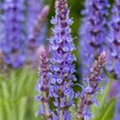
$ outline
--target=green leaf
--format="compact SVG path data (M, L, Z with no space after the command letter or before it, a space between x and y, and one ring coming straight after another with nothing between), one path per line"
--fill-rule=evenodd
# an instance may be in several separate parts
M72 107L70 107L70 110L72 114L73 119L76 120L77 120L76 115L77 111L78 110Z
M104 108L104 113L102 118L100 119L103 120L112 120L114 115L115 107L116 99L112 99L108 105L107 106L105 110Z
M14 99L14 98L16 91L16 81L17 83L16 75L16 71L12 71L10 75L10 80L8 80L8 81L10 85L9 84L10 92L10 99ZM9 79L9 78L8 77L8 79Z
M28 98L24 97L20 100L18 111L18 119L21 120L25 120L25 116L26 108L27 99Z
M111 85L112 83L112 79L109 79L109 81L106 87L100 100L100 108L102 108L103 107L107 97L110 90Z
M99 106L92 105L91 110L91 112L93 116L93 120L101 120L101 116L102 118L104 114L104 112L106 112L107 110L108 109L110 110L111 108L108 108L108 106L107 105L111 104L109 105L113 107L112 108L116 106L115 105L115 103L114 105L115 100L111 100L107 99L108 97L109 92L111 87L112 81L113 81L112 76L109 75L108 78L109 76L109 81L103 93L103 95L97 95L98 103L99 101ZM111 114L107 116L110 116L114 114L114 111L111 112L113 113L109 113ZM105 119L108 120L112 120L110 119ZM105 110L106 110L106 111L103 111Z
M116 100L114 97L113 100L112 98L108 104L106 104L106 105L100 112L101 115L97 118L93 119L96 120L112 120L114 116L115 106Z
M5 100L9 99L10 94L8 90L8 86L6 82L3 81L1 84L2 90L2 94L1 92L2 96L2 99L6 99Z
M28 75L23 69L23 72L22 70L18 78L16 75L17 79L16 80L18 81L17 84L18 82L17 87L17 92L16 93L18 98L22 96L23 95L25 91L25 87L26 81L28 79L26 79Z
M3 101L3 107L4 109L3 114L3 118L7 118L4 120L11 120L13 118L11 114L11 109L9 104L8 101L4 100L6 101Z

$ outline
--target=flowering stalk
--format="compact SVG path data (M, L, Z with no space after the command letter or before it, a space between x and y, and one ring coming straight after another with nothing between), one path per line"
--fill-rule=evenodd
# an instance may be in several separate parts
M4 12L2 16L3 18L3 26L2 26L4 31L4 35L3 35L4 40L2 40L2 45L4 61L6 64L14 68L15 68L19 67L23 65L25 61L24 49L23 46L24 48L25 39L24 41L25 35L23 33L24 29L23 27L23 23L25 19L24 18L24 13L23 13L25 9L24 2L23 0L10 0L12 1L5 0L3 4L3 8Z
M41 49L39 53L40 61L40 69L39 67L40 71L39 73L40 75L40 79L37 84L36 88L38 92L39 95L36 97L36 100L41 102L40 109L37 114L39 114L43 115L43 117L47 120L51 120L51 116L49 106L49 82L50 84L49 79L49 65L48 54L45 48L43 47L41 47Z
M28 56L30 59L28 61L30 60L30 62L35 62L36 60L36 55L35 53L41 42L42 44L43 42L43 41L45 38L47 27L45 23L47 16L49 12L49 6L45 5L47 6L43 7L43 0L29 0L28 3L28 21L27 28L28 34L27 32L28 36L28 41L27 45L28 49Z
M3 1L0 1L0 48L2 51L2 47L4 45L2 45L4 33L3 35L3 14L2 16L3 8Z
M74 97L74 92L72 88L72 80L76 80L75 76L73 74L75 71L75 66L71 63L76 59L74 55L71 54L71 53L75 48L74 44L73 43L72 37L70 33L71 33L71 29L68 26L72 24L72 20L69 17L69 12L67 2L67 0L56 0L56 15L53 19L52 17L51 23L54 24L54 28L52 29L53 33L53 37L51 37L50 41L51 45L50 47L53 54L52 53L51 64L51 73L52 71L51 80L51 85L50 87L51 97L54 97L55 101L54 104L56 109L55 109L57 114L53 113L53 120L71 120L71 114L69 110L69 108L72 104L73 103L72 101Z
M106 53L104 52L102 52L97 61L95 61L91 69L90 70L90 74L87 80L87 86L85 89L83 86L83 90L80 96L81 97L81 101L80 102L78 111L77 115L77 119L80 120L86 120L87 117L91 117L91 113L90 115L89 110L90 106L94 103L95 104L97 104L96 98L95 97L97 92L100 88L98 86L100 83L102 78L101 77L101 70L105 63L106 57Z
M47 16L49 12L49 7L47 4L42 10L36 17L37 20L35 21L34 19L34 26L32 27L32 31L30 36L28 45L29 49L33 49L31 50L36 49L37 46L38 48L39 43L38 45L35 44L37 43L35 42L40 43L40 41L39 41L37 42L37 37L38 38L41 31L42 28L43 30L43 26L46 20Z
M103 49L104 48L105 40L106 31L105 26L107 24L105 15L106 16L108 15L107 8L109 7L108 0L86 0L85 5L85 10L82 11L83 17L84 17L82 21L82 25L80 29L80 40L81 38L80 45L80 55L81 59L82 67L81 66L82 75L85 76L90 73L90 69L94 60Z
M113 7L112 11L112 15L108 24L109 28L109 32L107 33L109 33L107 37L107 45L108 45L107 53L108 57L107 55L108 61L107 59L106 67L107 71L108 71L114 74L115 78L116 79L120 79L120 1L118 0L116 0L116 2L114 6Z
M49 6L48 5L44 6L44 7L41 12L38 16L35 26L33 31L35 32L33 34L35 35L33 35L35 39L37 36L38 36L40 31L44 24L44 22L45 22L49 12Z
M43 7L43 0L30 0L27 2L28 6L28 20L27 25L28 35L28 39L31 38L31 37L33 33L33 28L34 30L36 20L39 14L40 14Z

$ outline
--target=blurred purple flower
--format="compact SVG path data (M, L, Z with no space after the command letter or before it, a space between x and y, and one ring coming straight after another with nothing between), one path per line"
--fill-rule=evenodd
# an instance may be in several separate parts
M46 37L47 25L45 22L47 16L49 12L49 6L47 6L43 7L43 0L29 0L28 3L28 10L27 25L27 34L28 40L27 44L28 48L28 54L30 58L31 59L29 60L34 62L36 58L35 54L36 50L40 45L42 43L43 43Z
M2 51L2 47L3 45L2 44L4 35L3 32L4 34L3 30L4 32L3 21L3 14L2 16L3 8L3 3L4 2L0 1L0 48Z
M110 99L117 96L118 94L118 90L117 90L119 86L118 87L119 82L117 80L113 80L112 85L111 83L111 87L109 93L109 99Z
M107 71L114 73L114 74L116 78L116 79L120 79L120 1L118 0L116 0L116 2L112 9L112 15L108 24L109 28L108 36L107 37L107 46L108 44L107 49L108 47L107 52L107 53L108 57L107 55L108 61L107 59L106 67Z
M95 61L91 69L90 70L90 74L86 81L86 86L84 86L86 87L82 86L82 93L80 95L81 100L79 106L77 115L77 119L80 120L88 120L86 119L91 118L92 114L89 111L91 105L93 104L97 106L98 106L98 103L96 99L96 96L97 92L101 89L98 87L102 79L101 76L101 70L103 67L105 63L106 59L106 53L104 52L102 52L97 61Z
M4 61L6 64L14 68L15 68L19 67L23 65L25 61L24 51L25 39L24 31L24 27L23 23L25 19L24 14L25 13L23 13L25 9L24 0L5 0L2 5L3 5L3 11L4 11L2 15L2 19L3 25L2 23L3 32L1 40L1 46L3 51Z
M82 11L83 18L80 30L80 55L81 59L82 67L81 66L82 75L85 76L90 73L90 69L94 60L103 50L105 42L106 28L105 30L106 20L106 16L108 15L107 8L109 7L108 0L86 0L84 7L85 7L85 10Z
M34 29L36 26L36 22L40 13L41 13L43 6L43 0L29 0L27 4L28 4L28 8L27 11L28 9L27 22L27 32L28 38L29 40L34 37ZM36 42L37 46L38 47L40 43L39 44L40 40L38 43L36 39L37 44Z

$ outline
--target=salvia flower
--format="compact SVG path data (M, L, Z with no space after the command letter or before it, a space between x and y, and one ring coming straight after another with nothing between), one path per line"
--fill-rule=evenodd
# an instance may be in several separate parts
M95 61L91 69L90 70L90 74L86 81L87 84L86 87L82 87L83 89L81 94L80 95L81 100L79 106L77 115L77 119L80 120L84 120L82 119L86 120L91 117L91 113L89 111L90 106L93 104L98 105L96 98L96 95L99 90L100 90L99 85L102 79L101 76L101 70L105 63L106 57L106 53L104 52L102 52L97 61Z
M28 12L28 19L27 17L28 21L27 27L28 31L28 38L30 38L31 37L33 33L33 28L34 30L36 20L38 17L38 16L40 13L43 7L43 0L30 0L27 2L28 6L28 10L27 8Z
M3 44L2 46L3 42L4 33L3 20L3 14L2 16L3 10L3 3L4 2L0 1L0 48L2 51Z
M29 53L27 54L33 54L28 57L32 57L31 59L33 62L35 58L35 56L33 56L34 53L37 48L39 47L40 43L43 43L43 41L45 38L46 32L46 28L47 28L46 24L44 24L46 20L47 16L49 12L49 6L45 5L47 6L43 7L43 0L29 0L28 3L28 19L27 17L28 21L27 19L28 23L27 21L28 41L28 51ZM33 57L33 60L32 59Z
M51 77L50 96L55 98L54 104L56 108L56 114L53 114L55 118L54 120L70 120L72 119L71 114L69 110L69 108L72 104L73 103L72 101L74 97L74 92L72 89L72 80L76 80L75 76L73 74L75 71L75 66L71 63L76 59L74 55L71 54L71 53L75 48L75 46L74 46L71 34L71 30L69 26L71 25L73 21L69 17L69 12L67 2L67 0L56 0L56 13L55 17L52 18L51 22L54 26L53 30L52 28L53 33L53 37L51 37L50 41L51 47L50 45L50 50L53 52L51 60L50 58L51 64L51 73L52 73Z
M43 28L45 22L48 14L49 12L49 7L47 4L38 15L36 19L36 22L34 19L35 24L34 22L34 28L33 26L32 31L28 41L28 49L33 51L34 53L35 51L38 47L41 42L44 42L41 40L40 42L40 38L38 41L39 34L41 37L42 35L41 36L40 33L42 29L42 33L43 35L43 32L45 32L46 27ZM43 36L42 39L44 39Z
M103 47L105 43L106 27L105 29L106 21L106 16L108 15L107 8L109 7L108 0L86 0L84 7L85 7L85 10L82 11L83 17L83 18L80 30L80 56L82 65L81 69L83 77L90 73L90 69L94 60L98 55L99 54L103 51Z
M25 35L23 34L24 28L23 23L25 19L24 16L23 11L24 13L25 8L24 4L24 0L5 0L3 4L3 8L4 12L2 16L3 20L3 26L4 34L2 38L2 46L4 58L3 58L5 63L10 66L14 68L15 68L19 67L23 65L25 61L24 51Z
M49 12L49 6L47 5L46 6L45 5L40 13L39 15L38 13L37 19L35 25L33 29L33 34L32 32L33 36L31 37L36 38L38 35L39 37L39 34L41 30L42 26L43 28L44 23L46 20L46 18Z
M36 89L38 92L38 96L36 96L36 101L40 102L40 110L36 113L39 114L43 115L44 118L46 118L46 120L51 120L51 116L49 106L49 87L50 83L49 78L49 62L47 50L42 46L39 52L40 61L40 65L39 70L40 70L39 72L40 78L37 84Z
M107 38L107 46L108 44L107 49L108 47L107 51L108 59L106 65L106 67L107 71L108 71L114 74L116 78L116 79L120 79L120 1L118 0L116 0L116 2L114 6L113 7L112 11L112 15L108 24L109 28L109 30Z

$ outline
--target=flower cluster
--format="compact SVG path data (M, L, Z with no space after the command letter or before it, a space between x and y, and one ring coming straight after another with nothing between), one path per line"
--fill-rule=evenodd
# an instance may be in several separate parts
M24 41L25 36L23 32L24 30L23 23L25 19L23 12L24 12L25 8L24 4L24 0L10 0L12 1L5 0L3 4L3 9L4 13L2 17L3 19L3 23L2 27L4 31L4 33L0 43L1 43L2 48L4 56L4 62L8 65L14 68L18 67L24 64L25 58L25 56L23 54L24 50L24 46L25 40Z
M40 64L39 71L40 69L39 75L40 73L40 79L37 84L36 89L38 92L38 96L36 96L36 101L41 101L40 108L40 110L36 113L39 114L44 115L42 116L48 120L51 120L51 118L49 106L49 87L50 83L49 78L49 63L48 65L49 61L48 58L48 54L45 48L43 47L41 47L39 54L40 60Z
M71 63L75 60L76 60L75 56L70 53L75 49L75 48L71 34L71 29L68 27L73 23L72 21L69 17L69 12L67 2L67 0L57 0L56 3L56 16L52 18L51 23L55 25L56 26L52 29L53 33L53 37L50 40L51 46L50 48L53 54L52 53L51 64L51 69L52 73L51 78L51 86L50 88L51 94L55 99L54 106L55 104L57 114L53 117L56 117L56 120L69 120L71 119L71 115L69 111L68 110L69 108L72 104L72 100L74 97L74 92L72 89L72 80L76 80L75 76L73 74L75 71L75 66Z
M49 6L47 5L45 7L43 7L43 9L41 10L41 9L43 5L42 5L42 1L39 1L39 0L36 1L30 0L28 9L30 11L28 12L29 14L28 14L28 24L27 24L27 29L28 29L28 43L27 43L27 46L28 46L28 55L31 61L35 61L35 59L36 57L33 55L36 52L36 50L39 47L40 43L43 43L44 38L45 39L45 35L46 35L46 29L47 27L46 24L44 24L46 20L48 14L49 13ZM41 5L39 6L39 5L37 1L39 1L41 3ZM41 8L40 7L41 6Z
M28 18L27 27L27 33L28 31L27 35L28 33L28 38L29 40L32 36L33 38L33 33L34 31L33 30L35 26L36 20L37 19L39 14L40 14L43 7L43 0L30 0L27 2L28 6L26 7L28 7L27 11L28 9L28 13L27 17L28 15L27 20Z
M28 1L28 15L27 20L28 18L27 27L27 32L28 30L27 35L28 35L27 37L28 41L27 45L28 49L28 53L29 61L33 63L34 62L36 61L36 54L34 54L39 46L41 42L42 44L43 42L43 41L45 38L47 27L45 23L44 25L44 23L49 12L49 6L47 6L43 7L43 0L32 0Z
M104 47L105 42L106 28L105 29L106 21L106 16L108 15L107 8L109 7L108 0L86 0L85 5L85 10L82 11L83 17L83 18L80 30L80 53L82 68L81 66L82 75L85 76L89 73L90 73L90 69L94 60L98 54L100 54Z
M102 77L101 79L100 73L101 75L101 70L105 63L106 58L106 54L104 51L99 57L97 61L95 61L91 69L90 68L90 73L89 78L88 76L86 83L87 81L87 85L84 89L84 86L81 94L81 96L80 94L81 100L79 105L79 109L77 115L78 120L82 120L80 119L83 118L86 120L86 118L92 117L91 116L90 112L89 114L89 109L92 104L98 105L96 104L98 104L96 98L96 93L101 89L97 86L100 84Z
M3 4L2 6L3 2L1 0L0 3L0 29L1 27L0 32L0 51L2 51L2 45L3 35L4 37L3 32L3 18L2 14L3 10Z
M51 22L54 26L54 28L52 28L53 34L51 38L50 39L50 51L51 55L49 64L47 60L47 55L45 51L43 49L40 53L40 66L41 70L40 75L40 80L37 84L37 89L39 93L39 95L36 100L40 100L42 103L41 109L38 113L42 114L46 119L53 120L73 120L72 114L69 108L74 106L74 102L73 102L76 96L76 95L73 89L73 81L77 80L74 74L76 72L75 70L75 66L72 62L76 60L76 58L72 53L73 50L75 50L75 47L73 43L73 38L72 40L70 25L74 22L69 17L69 11L67 3L67 0L56 0L56 5L55 3L56 12L55 10L56 15L52 18ZM95 98L97 93L100 88L98 86L100 82L102 79L100 75L101 75L101 68L104 66L106 55L104 51L99 57L97 62L96 60L90 71L90 74L87 80L87 84L86 88L82 88L84 89L80 95L81 102L80 100L79 108L77 116L80 117L85 118L85 116L88 116L87 110L90 110L88 109L92 103L96 103L96 98ZM51 98L53 98L53 105L54 105L53 109L50 109L48 102L49 100L50 102ZM47 105L47 112L45 112L46 107ZM51 113L49 114L45 115L47 114L45 113Z
M43 42L44 38L46 31L46 25L43 27L45 21L49 11L49 6L47 6L43 7L43 1L41 0L31 0L27 1L23 0L3 0L5 1L0 1L0 27L1 25L0 34L0 50L2 50L3 55L3 59L1 60L5 63L3 64L6 65L12 68L17 68L23 66L23 64L29 61L31 62L32 61L35 59L36 59L36 50L41 42Z
M107 37L107 53L108 57L107 57L108 59L106 65L107 72L108 71L114 73L115 77L119 79L120 79L120 1L118 0L116 0L116 2L114 6L113 7L112 11L112 15L108 24L109 28L109 32L107 33L109 33Z

